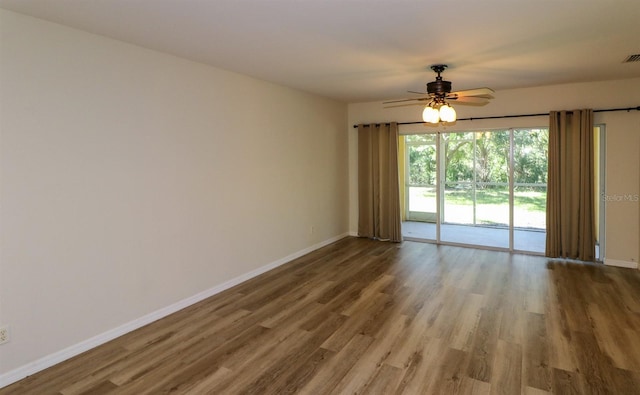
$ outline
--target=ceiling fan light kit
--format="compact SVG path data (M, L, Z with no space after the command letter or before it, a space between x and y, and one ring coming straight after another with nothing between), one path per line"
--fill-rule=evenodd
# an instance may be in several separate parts
M440 108L439 111L440 120L443 122L455 122L457 118L455 109L445 102Z
M439 111L429 105L426 105L423 111L422 118L423 116L423 121L427 123L438 123L440 120Z
M424 122L428 123L437 124L441 122L446 123L451 123L456 121L457 117L455 109L449 104L447 100L456 101L461 104L485 105L489 99L494 98L490 95L495 91L489 88L477 88L463 91L451 92L452 86L450 81L443 80L441 74L447 66L443 64L431 65L432 70L437 73L436 80L428 83L427 84L427 93L413 92L412 93L426 94L426 97L388 101L382 104L418 101L415 103L392 105L387 107L394 107L408 105L424 105L424 102L428 100L428 104L424 107L422 115Z
M427 123L431 123L436 124L440 122L444 122L448 123L455 122L457 118L455 109L451 106L445 102L441 103L431 102L424 108L423 113L423 121Z

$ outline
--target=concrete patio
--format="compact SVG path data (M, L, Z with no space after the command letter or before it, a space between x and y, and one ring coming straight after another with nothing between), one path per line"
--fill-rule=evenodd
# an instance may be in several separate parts
M444 243L459 244L504 249L509 249L509 233L508 228L487 226L481 226L465 225L441 223L440 242ZM527 229L514 229L514 243L513 250L538 254L544 254L545 249L546 233L544 230ZM415 240L436 241L436 224L434 223L411 221L404 221L402 224L402 233L404 238Z

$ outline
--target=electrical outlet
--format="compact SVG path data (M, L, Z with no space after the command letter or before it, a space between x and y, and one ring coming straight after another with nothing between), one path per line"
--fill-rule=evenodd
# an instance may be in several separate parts
M0 344L3 344L8 342L9 340L9 330L7 326L3 326L5 327L0 327Z

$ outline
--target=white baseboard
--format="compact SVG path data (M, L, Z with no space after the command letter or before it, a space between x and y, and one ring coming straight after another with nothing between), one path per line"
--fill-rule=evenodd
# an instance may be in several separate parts
M268 271L348 236L350 233L344 233L289 255L283 258L256 269L199 293L110 330L42 358L0 375L0 389L22 379L82 353L146 325L176 312Z
M625 268L638 269L638 264L637 262L629 261L618 260L605 258L604 263L605 265L612 266L621 267Z

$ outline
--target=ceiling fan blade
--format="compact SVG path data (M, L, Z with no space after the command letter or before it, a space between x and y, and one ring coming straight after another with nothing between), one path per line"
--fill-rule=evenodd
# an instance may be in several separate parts
M423 98L411 98L394 100L386 101L381 104L388 104L405 102L410 101L422 101L431 100L431 98L430 97L427 97Z
M413 91L410 90L406 92L411 93L423 95L428 95L428 93L427 92L423 92Z
M425 106L425 103L423 102L421 103L415 103L399 104L389 105L382 107L385 108L391 108L409 106Z
M445 98L445 99L450 100L458 100L466 98L476 98L485 100L489 100L494 98L493 96L489 95L484 95L470 96L454 94L448 94Z
M457 104L468 105L477 105L479 106L484 105L489 103L489 98L483 97L479 97L459 96L461 97L456 97L448 98L446 99L452 101Z
M485 87L481 87L483 88L478 88L466 90L451 92L450 91L449 95L466 96L475 96L490 95L495 92L490 88L486 87Z

